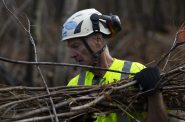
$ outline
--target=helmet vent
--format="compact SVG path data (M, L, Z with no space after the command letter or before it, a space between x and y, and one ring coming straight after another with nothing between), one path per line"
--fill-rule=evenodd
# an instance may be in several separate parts
M82 32L81 31L81 26L83 22L82 20L77 26L75 29L74 34Z

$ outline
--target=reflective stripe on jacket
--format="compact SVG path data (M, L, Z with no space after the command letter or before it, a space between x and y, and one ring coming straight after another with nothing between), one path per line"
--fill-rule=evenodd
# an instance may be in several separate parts
M68 84L68 86L85 85L105 84L108 84L112 82L119 81L119 80L132 77L132 76L128 74L124 74L113 72L107 71L103 77L104 78L95 78L93 73L89 71L82 71L79 75L75 76ZM145 66L137 62L133 62L116 59L114 58L112 65L108 69L115 70L131 73L136 73L140 71L145 68ZM103 116L98 116L96 122L118 122L118 118L116 113L110 113L109 115ZM122 122L126 121L127 122L128 120L128 116L126 119L124 116ZM119 119L120 121L120 118Z

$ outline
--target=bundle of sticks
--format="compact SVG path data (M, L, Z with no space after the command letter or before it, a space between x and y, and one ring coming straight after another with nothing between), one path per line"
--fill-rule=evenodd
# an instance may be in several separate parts
M48 120L54 117L51 110L49 97L52 97L57 114L58 118L61 120L66 120L83 114L88 113L104 114L117 111L125 113L132 111L146 111L146 99L144 93L140 92L135 86L136 82L132 79L124 79L115 83L104 85L86 86L82 86L66 87L68 86L50 87L49 89L51 93L50 95L47 94L44 87L26 87L22 86L12 87L6 87L0 88L0 105L1 121L5 122L18 121L26 122L31 121ZM159 88L163 94L165 103L166 103L168 109L185 110L185 81L184 77L185 73L185 65L181 65L165 73L161 73L161 78Z

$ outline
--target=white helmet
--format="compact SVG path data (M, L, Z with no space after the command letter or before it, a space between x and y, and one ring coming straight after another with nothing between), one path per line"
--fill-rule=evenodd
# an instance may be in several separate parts
M94 32L92 22L90 18L92 14L102 15L101 13L94 9L84 9L86 10L82 10L78 12L77 12L74 14L69 18L67 20L64 24L63 26L62 33L62 41L73 38L80 37L84 37L89 35L93 33ZM99 32L100 32L106 35L110 35L111 33L109 29L104 24L103 26L103 22L99 22L98 25L99 23Z

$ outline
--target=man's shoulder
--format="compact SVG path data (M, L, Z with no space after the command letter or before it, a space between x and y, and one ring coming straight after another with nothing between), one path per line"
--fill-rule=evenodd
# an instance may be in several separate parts
M136 66L138 66L141 67L139 66L145 67L143 64L135 61L124 60L120 59L114 58L114 62L118 62L116 63L121 62L129 62Z
M134 73L135 73L139 72L143 69L147 67L141 63L137 62L133 62L132 65L131 72Z
M125 60L117 59L115 57L115 64L117 62L118 63L122 63L120 62L127 63L131 64L131 71L129 72L135 73L140 71L145 68L147 67L141 63L134 61Z

